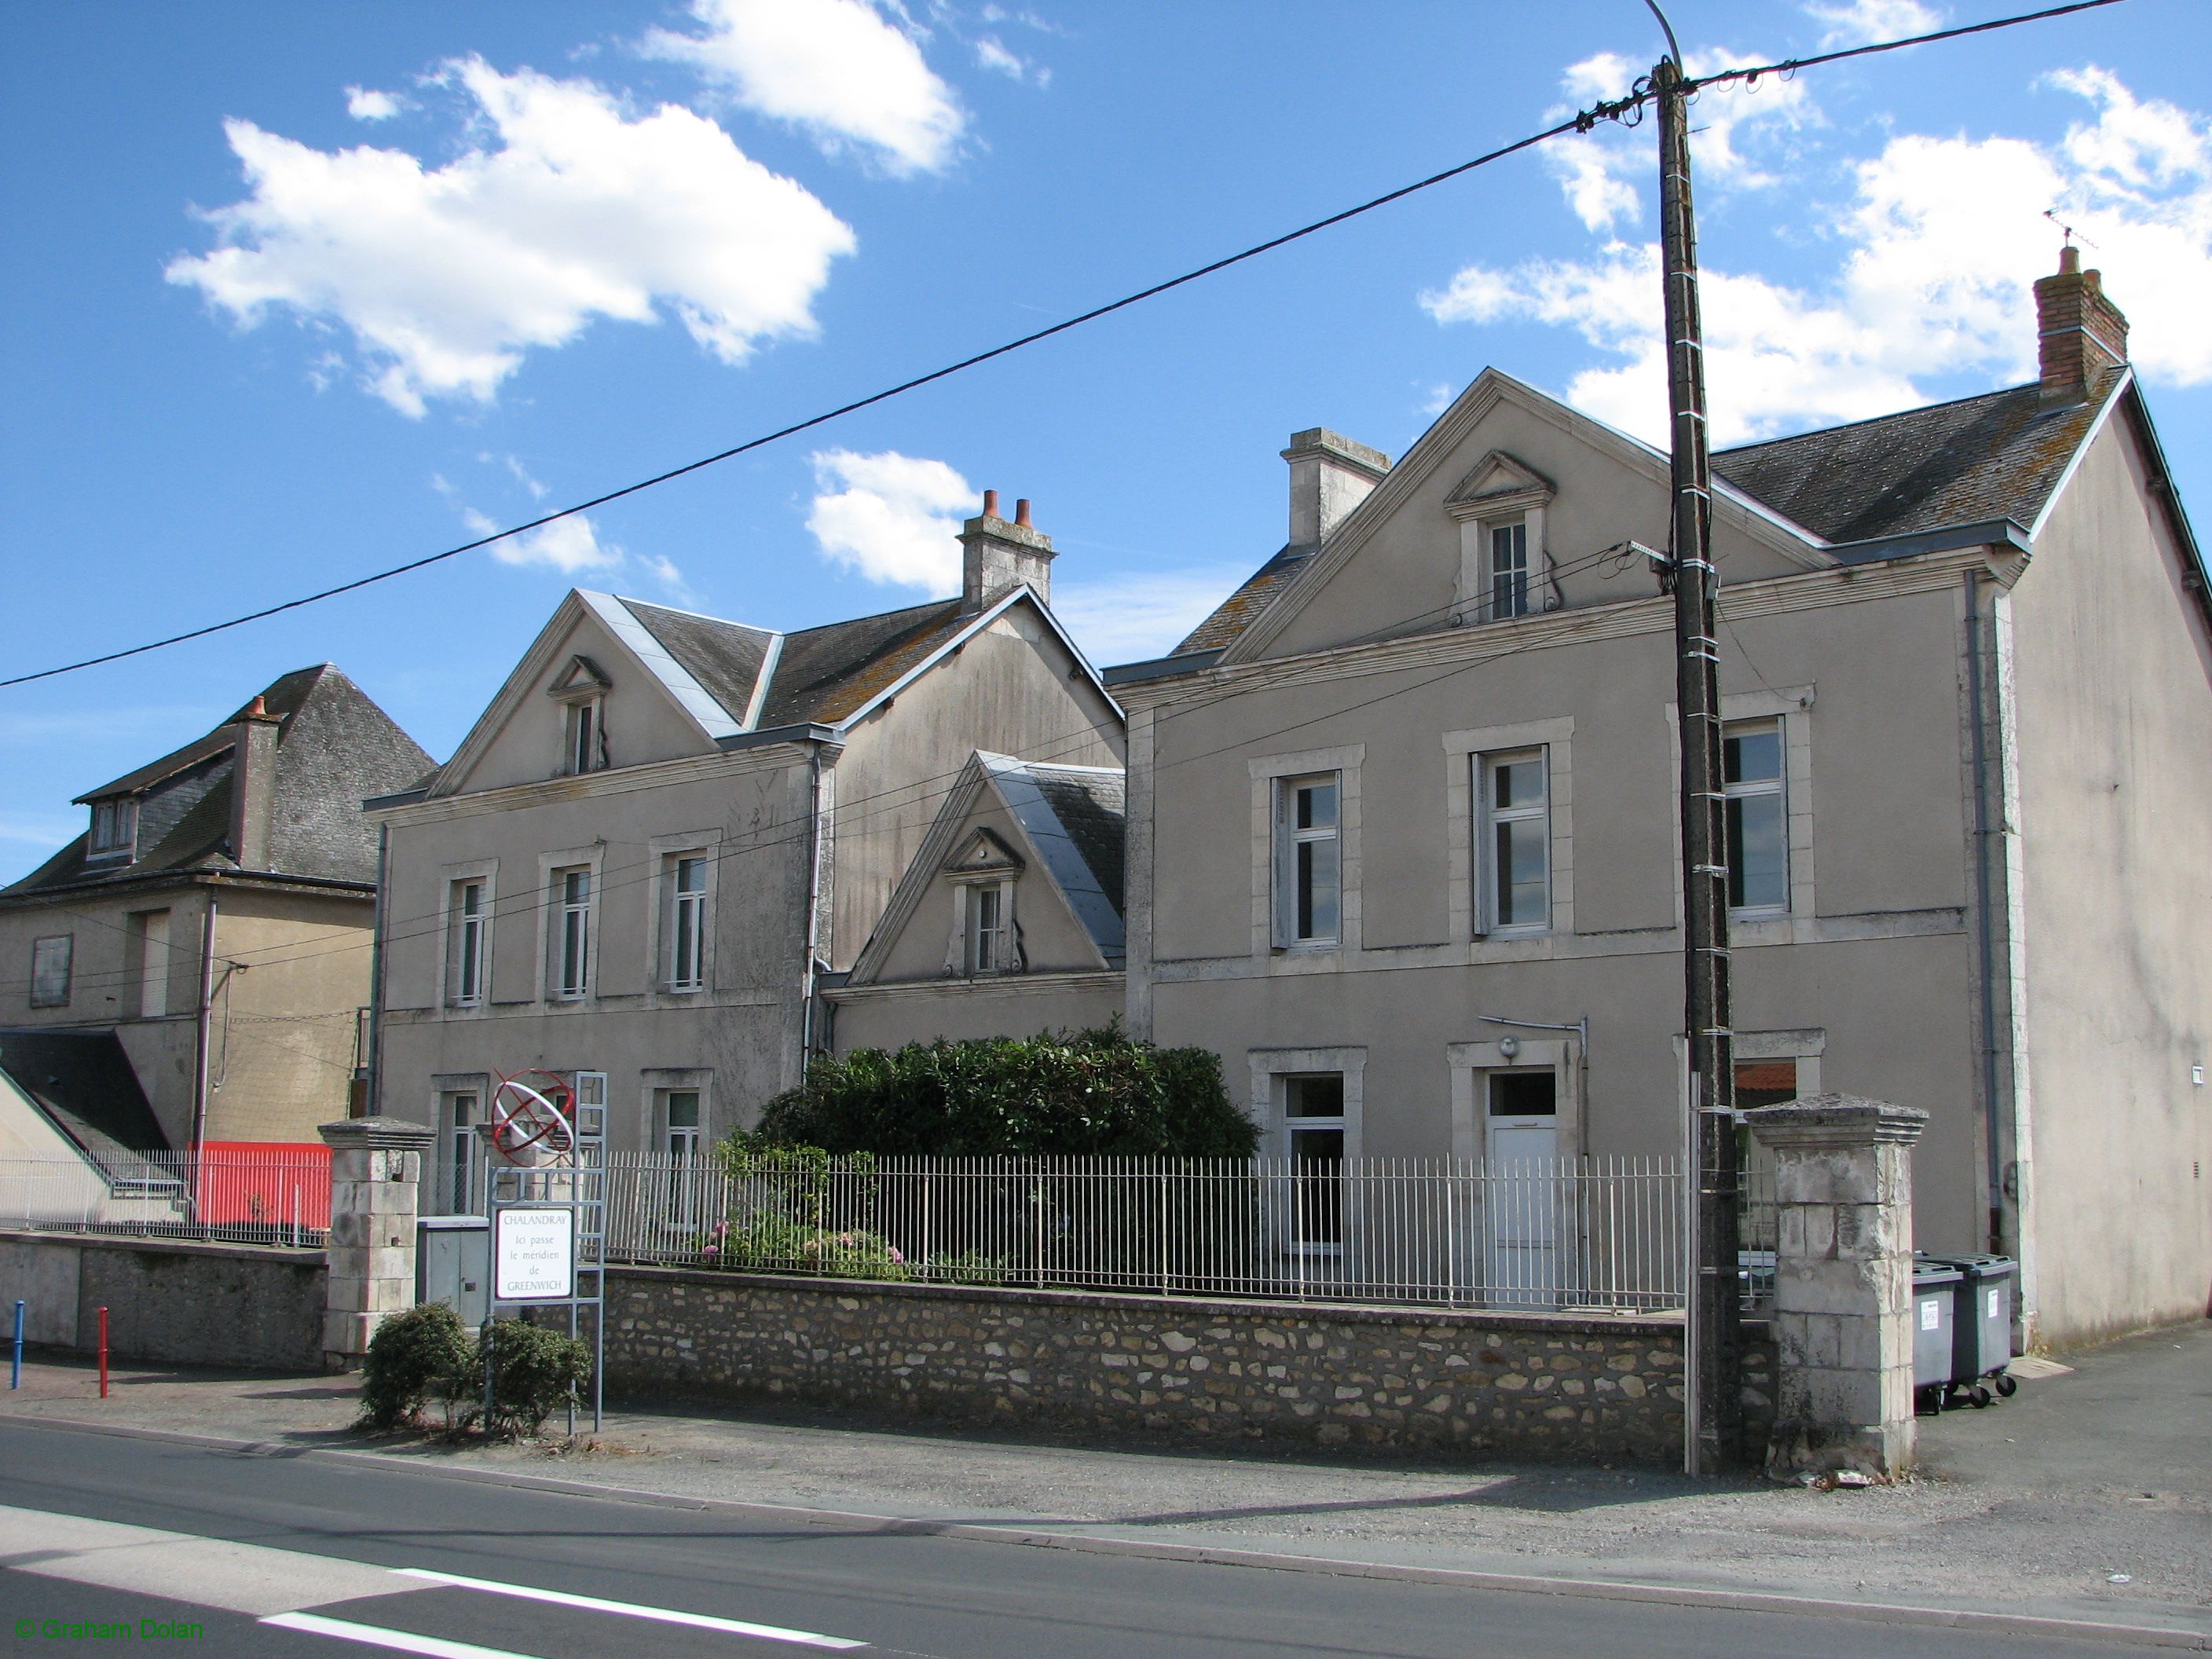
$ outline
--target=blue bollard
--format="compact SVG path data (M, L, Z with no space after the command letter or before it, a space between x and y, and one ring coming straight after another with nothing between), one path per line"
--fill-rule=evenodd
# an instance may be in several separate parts
M19 1389L23 1350L25 1316L25 1302L19 1298L15 1304L14 1334L10 1385L11 1390Z

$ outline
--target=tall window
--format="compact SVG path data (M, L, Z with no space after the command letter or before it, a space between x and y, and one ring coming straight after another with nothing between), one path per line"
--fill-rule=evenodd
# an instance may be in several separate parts
M671 1160L666 1202L667 1221L687 1229L696 1224L697 1181L694 1172L699 1158L702 1133L700 1091L694 1090L671 1090L659 1092L661 1146Z
M446 1094L446 1157L444 1161L445 1206L447 1214L471 1213L478 1198L480 1143L477 1131L478 1097L472 1091L457 1091Z
M1494 619L1523 616L1530 611L1528 557L1526 520L1492 526L1490 532L1491 614Z
M1343 1238L1342 1170L1345 1159L1346 1129L1344 1078L1340 1073L1287 1076L1283 1079L1285 1142L1291 1169L1295 1243L1302 1248L1328 1249L1340 1248Z
M1283 945L1334 944L1339 939L1341 881L1340 808L1340 774L1284 780L1278 786L1276 816L1277 944Z
M95 802L92 808L92 823L88 851L93 856L114 856L130 852L135 841L138 803L130 797Z
M553 877L555 906L553 947L555 994L562 1000L583 999L588 993L592 915L592 872L587 867L555 872Z
M670 861L667 878L670 893L668 988L678 991L694 991L703 988L708 864L705 855L679 855Z
M66 1006L70 996L73 953L73 934L38 939L33 942L29 1006L35 1008Z
M480 1005L485 994L486 962L486 884L480 879L457 882L453 884L450 910L453 953L449 973L452 1001L457 1006L471 1006Z
M966 930L966 966L970 975L985 975L1015 971L1018 965L1011 915L1011 886L1008 883L971 885L967 890Z
M1748 912L1785 912L1789 902L1787 827L1784 796L1783 722L1778 719L1729 724L1723 731L1723 781L1728 857L1729 902L1732 910Z
M171 911L165 909L133 914L130 918L131 933L139 957L138 1016L143 1018L157 1018L167 1014L171 951Z
M606 765L605 737L602 721L602 702L596 697L572 701L567 707L563 762L564 770L572 775L602 769Z
M1539 931L1550 927L1549 819L1547 751L1540 749L1478 757L1483 814L1480 860L1483 873L1482 926L1489 932Z

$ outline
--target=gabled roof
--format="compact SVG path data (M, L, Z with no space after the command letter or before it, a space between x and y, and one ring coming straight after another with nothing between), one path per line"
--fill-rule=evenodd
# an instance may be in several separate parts
M2023 386L1715 453L1711 464L1717 475L1832 543L1860 542L2002 518L2032 527L2122 379L2116 371L2084 402L2048 408L2039 385Z
M326 663L281 676L259 695L266 713L279 717L269 839L270 873L369 885L376 880L376 830L359 810L362 798L409 787L431 768L430 757L342 671ZM252 708L251 698L227 720L196 740L76 799L81 802L128 796L138 803L135 857L89 860L87 831L29 875L0 892L6 896L142 879L152 874L238 868L231 836L236 724Z
M973 754L940 805L937 817L901 878L872 935L854 962L848 983L872 983L895 942L912 920L934 881L989 832L961 833L986 794L994 798L1017 825L1021 846L1005 849L1013 865L1042 870L1097 949L1100 969L1118 969L1126 957L1123 911L1126 783L1122 769L1033 763L979 750Z
M946 643L975 617L963 615L961 600L951 599L799 630L786 636L760 720L764 728L806 723L834 725L856 713Z
M0 1069L47 1121L111 1179L141 1179L151 1172L147 1156L172 1151L117 1036L113 1033L12 1029L0 1031Z
M1288 544L1253 574L1168 654L1176 656L1219 649L1232 642L1291 580L1317 548L1311 544Z

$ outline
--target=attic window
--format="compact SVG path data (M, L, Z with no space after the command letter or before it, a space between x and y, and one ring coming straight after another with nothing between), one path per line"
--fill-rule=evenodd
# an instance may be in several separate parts
M1549 478L1504 451L1491 451L1462 480L1445 502L1446 511L1460 525L1462 549L1455 620L1463 623L1508 619L1557 608L1561 602L1546 550L1546 513L1557 491Z
M560 772L567 776L604 769L609 765L604 718L605 696L612 685L610 678L590 658L580 654L573 658L548 689L548 695L565 705Z
M134 798L120 797L93 803L88 850L92 857L112 857L129 854L134 846L138 806Z

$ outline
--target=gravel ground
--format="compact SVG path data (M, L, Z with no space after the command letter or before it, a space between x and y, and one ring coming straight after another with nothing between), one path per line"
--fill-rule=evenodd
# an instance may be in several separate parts
M976 1522L1341 1559L1771 1591L1929 1606L1967 1606L2118 1621L2212 1626L2212 1323L2142 1336L2073 1357L2074 1374L2027 1382L2011 1401L1922 1420L1923 1474L1894 1487L1819 1492L1747 1479L1709 1485L1645 1469L1194 1453L1164 1448L1109 1450L1003 1436L858 1425L825 1414L623 1411L584 1444L471 1449L363 1437L349 1430L356 1390L342 1380L118 1368L110 1401L99 1401L89 1370L70 1359L27 1364L22 1390L0 1396L0 1410L308 1446L381 1449L396 1456L522 1471L656 1492L932 1520Z

